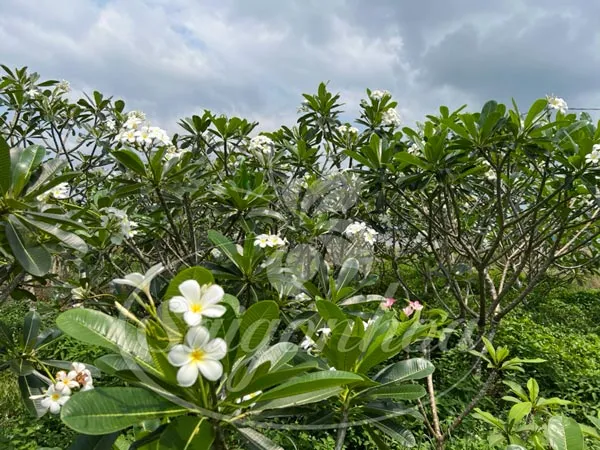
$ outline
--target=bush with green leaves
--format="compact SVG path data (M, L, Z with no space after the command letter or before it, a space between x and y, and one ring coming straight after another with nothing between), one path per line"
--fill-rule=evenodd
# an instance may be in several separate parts
M341 122L342 100L322 83L314 95L305 94L296 124L257 134L257 123L206 111L181 120L171 135L154 124L140 111L126 111L125 103L97 92L74 99L67 82L41 81L38 74L4 66L0 84L0 302L26 296L41 301L47 293L67 310L58 318L58 326L75 339L117 352L99 359L98 368L126 382L116 398L102 388L75 394L61 410L66 424L86 433L93 420L73 421L72 408L83 418L95 407L119 408L118 398L137 399L136 404L166 409L132 435L141 443L174 441L177 433L201 428L217 447L225 442L220 433L229 428L251 441L265 439L247 418L283 408L281 391L301 404L308 398L321 400L329 425L336 429L336 448L342 448L348 424L359 427L379 416L367 433L379 448L387 448L386 435L406 444L416 444L404 428L421 418L439 446L446 445L436 418L436 396L430 359L456 341L465 357L481 361L504 320L537 288L552 280L570 280L598 269L600 130L587 115L570 114L561 98L537 99L526 112L490 101L478 112L441 110L413 128L403 127L390 92L367 89L355 125ZM232 339L245 334L230 325L235 321L249 328L261 318L281 321L273 330L261 330L270 347L222 356L211 367L190 392L192 369L175 369L166 356L175 348L210 342L215 352L238 347L223 334L231 328ZM191 328L220 319L221 328L189 335L163 306L187 294L179 289L187 269L195 271L199 286L223 286L227 306L211 305L203 319L197 304L180 303L178 310ZM13 365L39 364L17 375L86 388L92 369L75 365L59 379L36 357L37 330L29 325L32 335L23 341L25 351L2 356ZM251 384L262 377L278 378L280 369L306 378L297 388L280 380L261 389ZM98 421L93 433L110 433L139 424L142 417L132 413L130 421L117 424ZM220 380L248 381L256 390L248 392L210 383ZM494 355L488 375L501 371L506 355ZM449 424L460 424L474 406L469 401ZM261 361L259 357L283 352L285 362ZM142 289L130 299L122 280ZM327 329L331 344L313 347ZM426 379L427 391L411 381L422 376ZM416 402L417 409L398 403L400 397ZM235 400L259 391L265 392L238 404ZM489 380L483 378L477 392L487 392ZM313 354L287 346L298 342ZM172 402L171 394L184 399L184 406ZM139 386L141 374L153 383ZM287 419L274 417L273 428ZM154 283L138 284L156 274Z

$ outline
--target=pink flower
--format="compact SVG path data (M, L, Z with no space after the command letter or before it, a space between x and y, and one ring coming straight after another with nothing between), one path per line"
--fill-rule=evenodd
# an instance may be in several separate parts
M409 306L411 306L414 311L419 311L423 309L423 305L418 301L413 301L415 302L409 301Z
M423 309L423 305L418 301L409 301L409 305L404 308L403 309L404 314L408 317L410 317L415 311L419 311Z
M390 298L386 298L384 302L382 302L381 307L384 309L390 309L396 301L394 298L388 297Z

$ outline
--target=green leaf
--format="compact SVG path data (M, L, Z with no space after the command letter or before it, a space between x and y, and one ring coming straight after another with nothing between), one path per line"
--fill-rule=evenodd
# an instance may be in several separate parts
M397 400L414 400L422 397L426 395L425 389L421 386L417 384L408 384L396 386L392 385L381 387L377 387L369 390L364 394L370 398L375 399L387 398Z
M41 317L37 312L32 310L27 313L24 318L23 337L23 343L26 349L32 349L37 339L42 322Z
M284 408L308 404L318 402L339 394L344 390L342 387L330 387L325 389L314 390L300 394L279 398L261 403L253 407L254 412L255 411Z
M180 284L187 280L193 280L198 281L199 285L212 284L214 283L214 277L210 271L202 267L190 267L178 273L170 282L164 297L164 301L176 296L181 295L179 288Z
M532 402L521 402L523 403L518 403L512 406L509 412L508 416L508 420L515 424L519 422L531 412L532 408Z
M49 187L44 186L43 189L44 192L48 190L52 187L62 182L54 183L54 179L57 178L56 173L60 171L67 163L67 161L57 158L51 160L47 161L42 164L41 173L27 189L27 197L33 194L42 193L37 191L42 191L42 186L47 182L53 183L47 186Z
M318 300L314 303L316 303L317 309L322 318L327 322L331 321L335 321L335 327L339 324L348 320L348 319L342 310L334 303L328 300Z
M11 152L12 182L11 191L14 198L18 197L29 180L33 172L42 161L47 151L42 147L38 145L33 145L23 149L13 149Z
M535 404L537 397L538 399L539 391L539 385L535 379L531 378L532 379L529 379L527 383L527 387L529 391L529 400L534 404Z
M502 421L491 414L485 411L483 411L478 408L474 408L475 412L471 415L476 419L482 421L491 425L495 427L504 432L504 424Z
M169 450L210 450L215 437L213 428L209 421L205 418L194 416L183 416L175 419L170 423L162 434L159 441L160 449Z
M67 450L104 450L111 449L114 442L116 441L120 434L118 431L114 433L94 436L81 434L77 436L74 442L69 446Z
M530 108L524 121L525 128L529 128L529 127L534 121L542 111L544 111L548 103L547 99L539 99L534 102Z
M5 232L7 240L15 258L25 271L35 276L43 276L50 271L52 263L52 258L49 252L41 245L35 245L31 244L25 239L24 235L27 231L14 215L9 215L8 219L5 223Z
M238 428L237 431L245 440L260 450L284 450L282 446L277 445L265 436L257 431L251 428Z
M240 325L240 338L238 350L238 357L243 354L247 354L257 350L259 347L268 343L270 334L274 332L279 320L279 309L277 303L269 300L270 301L259 301L246 310L242 317Z
M347 258L343 263L337 278L336 283L336 287L338 290L350 284L357 274L359 270L359 261L355 258Z
M432 363L425 359L421 358L414 358L395 363L385 368L373 377L374 380L380 382L383 386L394 383L398 383L411 380L415 380L423 378L433 373L435 369Z
M584 450L584 439L582 431L578 423L574 420L570 418L562 416L554 416L548 421L547 430L547 436L549 444L553 450Z
M252 363L249 370L253 370L265 362L270 362L269 372L272 372L277 370L293 358L297 353L299 349L297 345L289 342L279 342L260 353L256 359Z
M146 420L183 414L187 412L186 408L173 404L164 398L146 389L134 387L100 387L93 390L77 393L64 405L61 411L61 419L68 426L78 432L91 435L100 435L122 430Z
M35 417L41 417L46 413L47 409L42 407L39 400L34 401L30 399L31 395L42 395L49 386L36 376L33 375L18 376L18 383L22 399L30 414Z
M8 144L0 134L0 194L4 194L9 191L11 183L11 169L10 148Z
M340 371L332 371L326 370L305 374L291 379L291 380L264 393L256 400L262 402L269 400L281 398L327 388L333 387L342 386L363 381L363 377L352 372Z
M123 149L110 152L120 163L128 169L142 176L146 176L146 171L145 166L143 162L139 156L133 151L128 149Z
M56 322L58 327L65 333L81 342L102 347L118 353L125 353L147 362L152 361L147 348L143 343L145 339L142 331L138 333L138 329L125 321L95 310L76 308L64 312L57 317Z
M38 229L56 238L66 246L83 253L87 253L88 247L84 240L75 234L63 230L56 225L52 225L44 222L39 221L19 215L20 220L28 223Z
M393 439L402 445L406 447L412 447L416 445L416 441L412 433L408 430L398 425L395 421L389 420L382 421L376 421L371 424Z

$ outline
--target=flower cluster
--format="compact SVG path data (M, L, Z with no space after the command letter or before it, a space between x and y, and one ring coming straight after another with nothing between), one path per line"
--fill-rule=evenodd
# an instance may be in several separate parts
M273 150L274 142L269 138L263 135L259 135L252 138L247 149L251 152L262 154L271 154Z
M69 197L70 190L69 183L64 182L57 185L45 192L37 196L36 199L39 201L45 201L51 197L55 199L65 199Z
M374 229L369 227L363 222L354 222L348 225L344 231L344 234L348 237L354 239L359 239L371 245L375 243L376 237L378 234Z
M352 135L358 135L360 131L356 128L346 124L343 124L339 126L338 125L337 130L338 132L343 135L351 134Z
M564 113L568 110L568 106L565 100L561 98L553 96L547 96L548 106L552 109L558 110L562 113Z
M389 126L396 127L400 126L401 122L401 118L398 112L395 109L391 108L383 112L382 117L382 123L381 121L382 126Z
M221 317L226 312L226 308L218 303L222 300L225 291L217 284L200 285L196 280L187 280L178 285L181 295L172 297L169 302L170 311L183 314L183 320L190 327L185 336L183 344L178 344L172 347L168 354L168 360L173 366L178 367L177 380L179 385L185 387L192 386L197 380L200 372L207 380L214 381L220 378L223 373L223 367L220 361L227 354L227 344L222 338L211 339L208 329L200 325L204 317L213 318Z
M369 95L372 100L377 100L377 101L381 100L385 97L391 97L391 93L389 91L385 90L373 90L375 91L371 91L370 95Z
M158 127L150 126L146 124L146 117L144 113L139 111L132 111L128 113L127 119L117 137L120 142L130 144L136 144L148 147L155 145L162 145L167 146L171 145L171 141L166 132L162 129Z
M273 248L282 247L286 245L286 241L277 235L267 234L261 234L255 237L254 245L263 248L269 247Z
M418 301L409 301L409 305L404 308L403 309L404 314L408 317L410 317L414 312L419 311L423 309L423 305Z
M80 363L74 362L70 371L60 371L55 375L56 382L50 385L43 394L30 396L30 399L35 401L44 414L49 411L53 414L58 414L61 408L70 398L73 389L78 389L85 391L93 389L93 379L90 371L84 364Z
M597 144L593 145L592 150L587 156L586 154L586 162L593 165L599 165L600 163L600 144Z
M41 93L37 88L31 88L25 92L26 97L33 99L42 94Z
M134 237L138 232L137 229L137 223L129 219L126 212L117 208L111 207L101 208L106 214L101 217L101 225L108 230L112 231L111 240L112 243L118 245L122 243L123 239Z

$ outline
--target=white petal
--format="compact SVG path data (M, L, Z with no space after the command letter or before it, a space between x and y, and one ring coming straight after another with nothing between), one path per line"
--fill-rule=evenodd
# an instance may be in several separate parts
M183 366L178 370L177 377L178 384L183 387L188 387L193 385L196 381L198 377L198 369L195 364L188 364Z
M197 281L193 280L186 280L179 285L179 290L188 302L194 302L199 300L200 296L200 287Z
M196 363L197 367L205 378L209 380L214 381L220 378L223 372L223 368L221 362L207 359Z
M169 310L176 313L183 313L187 312L189 308L188 303L188 302L184 297L180 296L173 296L169 301Z
M196 349L203 348L208 342L210 338L209 332L206 328L201 326L197 326L189 329L185 337L185 341L190 349Z
M204 350L206 357L215 360L219 360L225 357L227 350L227 345L225 341L220 338L216 338L208 343L204 348Z
M72 365L72 366L76 373L83 372L85 369L86 371L86 367L85 364L77 362L73 362Z
M202 297L202 301L203 305L210 305L215 304L221 301L224 295L224 291L221 286L214 284L207 288L203 293Z
M58 404L60 405L64 405L70 398L70 396L61 396L57 401Z
M119 284L129 285L135 287L139 286L143 281L144 277L141 273L131 273L133 274L129 274L124 278L118 278L113 280L114 283Z
M158 263L147 270L145 274L145 278L151 279L155 277L159 274L165 269L162 263Z
M43 398L40 403L41 403L42 406L47 409L47 408L51 407L50 406L53 402L51 398L47 397L45 398Z
M191 327L199 326L202 320L202 314L189 311L188 311L184 313L184 321Z
M220 305L209 305L211 306L207 306L202 310L202 314L207 317L213 318L217 318L222 316L226 313L226 308L224 306Z
M167 357L170 364L176 367L180 367L189 363L190 361L190 348L182 344L178 344L173 347L169 352Z
M60 411L61 406L58 402L54 402L54 401L50 403L49 407L49 411L53 414L58 414Z

